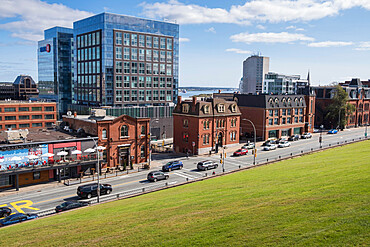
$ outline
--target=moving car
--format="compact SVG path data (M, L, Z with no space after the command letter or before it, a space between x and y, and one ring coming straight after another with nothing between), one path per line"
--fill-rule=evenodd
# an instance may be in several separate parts
M197 165L197 169L199 170L203 170L203 171L211 169L216 169L218 166L218 164L212 161L210 161L206 160L208 161L203 161L198 163Z
M286 141L281 141L278 145L279 148L289 147L291 145L290 142Z
M332 129L328 131L328 134L337 134L338 132L338 130L336 129Z
M18 213L11 215L6 217L6 218L0 220L0 226L4 226L13 224L18 223L24 221L33 219L38 218L38 215L36 214L29 214Z
M308 139L312 137L312 134L310 133L303 133L305 134L301 135L301 138L304 139Z
M275 150L277 148L275 144L270 144L266 145L263 149L265 151Z
M77 190L77 195L81 198L85 198L89 199L93 196L97 196L97 183L92 183L94 184L90 184L79 186ZM109 184L100 184L100 195L105 194L110 194L112 191L112 186Z
M55 210L57 213L59 212L68 210L80 207L86 206L90 205L86 202L71 201L67 201L59 205L55 208Z
M177 160L176 161L172 161L167 163L163 166L162 167L162 171L167 172L167 171L171 171L175 169L182 169L183 167L183 163L181 161Z
M293 135L288 138L288 141L296 141L300 139L300 136L297 134Z
M159 180L167 180L169 177L169 175L161 171L154 171L150 172L147 176L147 179L152 182L155 182Z
M248 143L244 145L243 145L241 149L253 149L254 147L254 143Z
M6 207L0 207L0 218L5 217L10 215L12 211L10 208Z
M269 140L265 141L262 145L262 146L266 146L270 144L276 144L276 141L274 140Z
M236 150L233 154L233 156L236 156L247 155L248 151L247 149L240 149Z

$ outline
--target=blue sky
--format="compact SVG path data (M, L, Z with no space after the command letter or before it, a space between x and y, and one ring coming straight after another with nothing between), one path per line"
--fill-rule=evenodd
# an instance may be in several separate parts
M237 87L242 74L242 63L249 55L259 53L270 58L270 71L286 74L298 74L305 78L309 69L311 74L311 80L314 85L325 85L337 81L343 81L354 77L366 80L370 78L370 0L249 0L209 1L171 0L167 1L85 0L66 0L62 1L38 0L0 0L0 81L12 81L20 74L30 74L37 82L37 41L42 39L43 30L57 25L71 27L74 21L95 14L106 12L136 16L159 20L176 20L180 25L180 86L204 86Z

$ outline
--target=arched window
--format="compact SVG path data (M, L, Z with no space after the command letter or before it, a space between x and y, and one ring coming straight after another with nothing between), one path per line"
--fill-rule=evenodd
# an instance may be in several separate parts
M207 129L209 129L209 122L210 124L209 120L206 121L207 125Z
M121 137L128 137L128 126L127 125L123 125L121 128Z
M144 125L142 125L141 128L141 135L145 135L146 133L146 129Z
M141 158L145 158L145 147L143 144L141 147Z
M107 131L108 130L104 129L102 131L102 139L107 139Z

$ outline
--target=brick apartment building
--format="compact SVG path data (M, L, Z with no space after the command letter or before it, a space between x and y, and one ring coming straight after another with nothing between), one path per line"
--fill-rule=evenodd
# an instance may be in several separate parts
M106 162L102 164L102 167L115 167L122 166L124 169L131 164L136 164L150 161L149 160L149 118L135 118L125 115L118 117L106 116L104 110L101 109L92 110L93 115L79 115L63 116L63 120L69 127L69 128L77 131L82 131L86 134L98 137L98 145L106 147L104 154Z
M349 116L345 127L356 127L365 125L369 124L370 104L370 80L366 81L362 81L359 79L352 79L351 81L347 81L339 84L348 93L349 99L348 103L349 103L355 106L355 111ZM336 90L334 86L319 86L314 88L316 95L316 117L315 121L319 127L322 123L326 128L335 128L338 126L338 122L330 123L325 120L326 107L331 104L333 98Z
M231 98L232 96L238 105L241 113L240 134L252 137L253 135L253 126L247 121L242 119L249 119L255 124L257 139L264 140L271 138L277 138L286 137L295 134L301 134L305 132L313 132L315 109L315 95L263 95L241 94L235 94L219 93L214 95L214 97Z
M174 140L174 151L178 153L184 153L189 152L195 154L207 153L211 150L216 150L217 152L219 148L225 146L231 146L239 143L239 134L240 116L241 114L235 101L227 101L221 98L198 100L197 97L193 97L192 101L182 101L180 95L178 98L178 103L173 112Z
M56 122L56 103L50 102L39 102L17 101L0 101L0 130L13 129L43 128L52 127Z

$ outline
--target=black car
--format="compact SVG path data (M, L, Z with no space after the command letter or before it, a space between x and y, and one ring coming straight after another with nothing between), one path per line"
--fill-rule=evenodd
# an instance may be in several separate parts
M197 169L199 170L203 170L203 171L211 169L216 169L218 166L218 164L212 161L202 161L197 164Z
M300 137L297 133L296 135L293 135L288 138L288 141L296 141L300 139Z
M29 220L38 218L38 215L36 214L30 214L16 213L0 220L0 226L4 226L13 224Z
M78 187L77 191L77 195L81 198L85 198L89 199L93 196L97 196L97 187L98 189L97 183L92 183L94 184L89 184L81 186ZM110 194L112 191L112 186L109 184L100 184L100 195L105 194Z
M276 144L278 143L274 140L269 140L265 141L262 145L262 146L266 146L272 144Z
M12 211L10 208L6 207L0 207L0 218L5 217L10 215Z
M63 203L62 204L57 206L55 209L55 210L57 213L59 212L68 210L80 207L86 206L89 204L86 202L71 201L67 201Z
M167 172L167 171L171 171L175 169L182 169L183 167L183 163L181 161L177 160L176 161L172 161L167 163L163 166L162 167L162 171Z
M152 182L155 182L159 180L167 180L169 177L169 175L163 172L159 171L154 171L150 172L147 176L147 179Z

